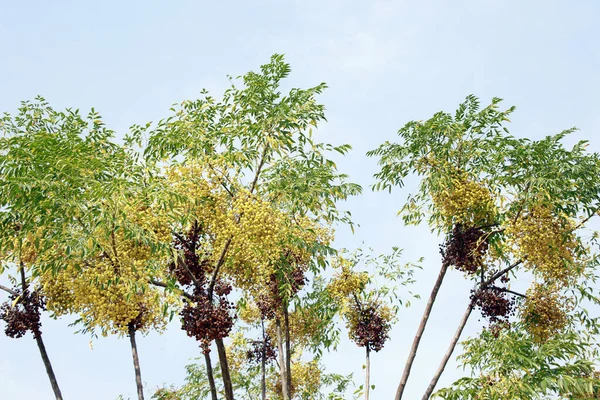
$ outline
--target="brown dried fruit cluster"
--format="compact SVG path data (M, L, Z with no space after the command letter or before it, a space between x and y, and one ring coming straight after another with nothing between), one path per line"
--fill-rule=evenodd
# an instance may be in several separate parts
M350 338L360 347L366 347L377 352L383 348L385 343L389 337L389 332L391 328L391 313L389 309L376 303L370 303L359 305L353 303L348 311L348 325Z
M443 265L446 267L453 266L457 269L467 274L475 274L481 268L488 246L486 232L477 227L466 228L463 224L455 224L445 243L440 246L440 252L443 258Z
M0 319L4 320L7 324L5 330L6 335L12 338L19 338L25 335L26 331L31 331L35 336L40 334L41 324L40 320L41 310L45 310L45 302L42 296L35 290L31 292L26 289L20 297L16 295L10 295L8 302L3 303L0 307ZM12 304L18 298L14 306Z
M235 317L234 312L235 306L226 299L226 295L218 295L218 300L215 305L214 299L209 298L208 293L204 288L195 288L193 296L194 300L184 306L180 313L182 320L182 328L190 337L194 337L200 344L205 353L210 352L210 345L213 340L222 339L228 336L232 329Z
M178 259L177 265L173 262L169 267L170 271L181 285L188 286L194 284L194 279L199 282L205 283L206 277L206 273L210 271L210 260L207 253L203 253L203 258L198 253L200 250L203 231L201 225L196 222L185 236L177 236L173 244L174 248L183 252L183 258Z
M290 284L291 288L289 295L289 297L293 297L306 284L306 280L304 271L299 264L286 276L281 278L276 274L271 274L269 278L269 283L267 291L263 293L256 302L263 319L273 319L277 310L281 309L284 300L280 290L280 281L284 279Z
M255 340L251 341L251 348L248 350L246 355L249 362L253 362L258 364L263 361L263 351L264 353L264 361L267 362L275 360L277 357L277 353L276 348L273 343L270 336L266 336L264 341L259 340Z
M192 299L181 309L182 328L190 337L194 337L200 344L205 353L210 352L210 345L213 340L226 338L231 331L236 317L234 313L235 307L227 298L232 290L231 285L219 279L215 281L213 293L209 293L209 283L207 277L210 265L206 258L198 255L203 227L196 223L190 230L187 235L178 235L174 243L174 247L183 251L183 257L179 259L177 265L171 265L171 271L182 286L193 286Z
M485 288L472 291L471 299L477 307L479 307L484 318L488 319L491 324L496 324L506 322L515 312L515 300L513 296L510 296L505 292L498 288L492 287Z

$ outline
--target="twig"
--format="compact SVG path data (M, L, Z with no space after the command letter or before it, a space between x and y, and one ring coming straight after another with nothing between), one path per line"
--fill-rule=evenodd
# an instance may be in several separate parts
M527 298L527 296L523 294L510 290L505 288L501 288L496 286L490 286L490 288L504 292L506 292L523 298Z

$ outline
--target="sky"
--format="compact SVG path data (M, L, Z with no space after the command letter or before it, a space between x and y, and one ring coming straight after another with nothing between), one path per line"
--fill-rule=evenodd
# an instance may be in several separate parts
M426 298L440 268L439 239L425 227L405 227L397 214L411 186L388 193L369 190L378 165L364 154L385 141L397 141L397 130L410 120L426 119L438 111L453 111L468 94L476 94L485 106L494 97L504 98L504 107L517 106L509 128L513 135L537 139L575 126L581 129L568 141L591 140L590 150L600 151L600 23L600 2L593 0L570 2L549 0L359 1L176 1L0 1L0 111L14 112L21 102L42 94L56 109L71 107L86 110L94 106L103 116L106 124L122 136L133 123L141 124L167 117L171 104L198 97L203 87L217 97L228 86L226 75L237 76L256 69L275 53L283 53L293 69L286 85L305 88L325 81L329 88L318 98L326 107L327 120L318 131L321 141L352 144L353 152L337 162L338 168L364 187L364 193L344 204L360 227L354 235L346 228L339 229L336 244L350 249L363 244L385 253L393 246L404 248L404 259L409 262L425 256L424 269L416 275L417 282L411 289ZM44 339L65 399L108 400L136 395L129 342L125 339L110 338L95 340L91 349L89 336L74 335L68 319L43 320ZM438 364L467 305L470 285L458 271L450 271L441 289L421 345L406 392L406 400L420 398ZM0 335L0 399L52 399L52 392L38 350L30 336L16 340ZM161 384L181 384L185 375L184 365L201 354L197 345L174 322L163 335L151 334L138 340L143 376L148 396ZM424 299L403 310L385 348L372 356L373 399L389 399L394 395L412 339L425 304ZM362 377L363 351L344 339L337 353L324 357L328 372L354 373L358 384ZM437 387L447 386L464 374L453 358ZM475 335L481 328L477 313L467 325L463 337Z

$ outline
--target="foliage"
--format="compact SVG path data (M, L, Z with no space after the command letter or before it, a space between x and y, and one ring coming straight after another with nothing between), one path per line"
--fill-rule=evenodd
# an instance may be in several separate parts
M598 360L597 345L597 338L587 333L568 331L558 334L541 344L536 341L520 328L505 330L497 334L485 329L480 336L464 342L464 353L459 357L464 366L474 369L474 376L459 379L450 388L439 390L434 396L448 400L489 399L553 399L557 398L572 399L592 398L600 386L600 381L595 373L596 364Z

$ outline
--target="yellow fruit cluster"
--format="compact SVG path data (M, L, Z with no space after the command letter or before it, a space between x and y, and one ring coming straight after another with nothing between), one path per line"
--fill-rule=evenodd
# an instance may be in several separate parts
M565 217L556 217L549 206L540 205L533 206L530 211L519 216L514 222L507 226L505 231L508 245L516 257L525 260L525 265L544 279L551 282L556 281L567 283L580 274L582 268L577 261L575 250L577 246L576 236L573 232L575 225L573 221Z
M247 356L247 352L249 348L248 340L244 336L244 332L237 331L229 336L230 342L226 347L227 356L229 367L231 371L240 372L244 371L244 366L248 363Z
M571 308L567 305L565 297L560 295L556 286L554 285L535 283L527 292L527 297L521 310L521 316L529 333L536 342L543 343L566 327L568 323L567 313Z
M497 211L494 203L494 199L490 190L480 183L473 180L463 171L456 171L448 181L448 186L440 190L431 191L431 195L434 206L439 211L445 226L449 228L458 223L470 226L484 225L492 222Z
M323 321L320 316L310 312L293 311L289 313L290 339L293 347L304 347L309 345L319 331L319 326ZM266 334L272 338L276 338L276 320L270 320L265 326ZM280 319L282 327L282 335L284 330L282 313L278 312L278 318Z
M285 255L293 255L294 263L302 265L308 263L312 255L298 243L315 243L329 244L332 239L332 233L326 228L307 217L292 217L282 210L275 208L273 204L250 192L243 183L224 178L227 168L227 163L215 164L192 164L175 166L169 169L167 174L175 193L183 200L175 205L177 214L186 216L191 221L197 221L203 228L206 239L205 248L210 255L213 266L217 261L226 243L230 242L223 271L233 282L236 287L247 290L255 290L265 286L274 268Z
M107 250L93 258L86 259L79 263L71 262L66 267L55 273L49 270L40 274L39 280L42 292L47 299L47 308L58 315L73 313L79 314L87 325L100 329L103 335L114 334L127 334L129 324L134 323L143 332L152 329L163 329L166 323L162 308L165 303L173 304L179 301L175 295L166 295L160 290L149 286L146 264L151 253L147 246L142 246L124 238L122 233L108 235L110 242L102 243L103 234L97 232L101 247Z
M338 261L340 270L335 274L332 280L327 286L327 290L334 299L342 304L343 304L348 300L354 301L352 299L348 299L352 294L356 294L363 290L369 280L369 275L365 272L356 272L352 270L351 262L342 258Z
M237 315L240 320L248 324L254 324L260 321L261 317L261 313L258 307L252 302L248 302L242 307L237 307Z
M306 395L311 395L315 393L319 393L321 386L321 368L316 360L306 361L299 360L291 365L291 369L293 388L293 393L300 393Z

